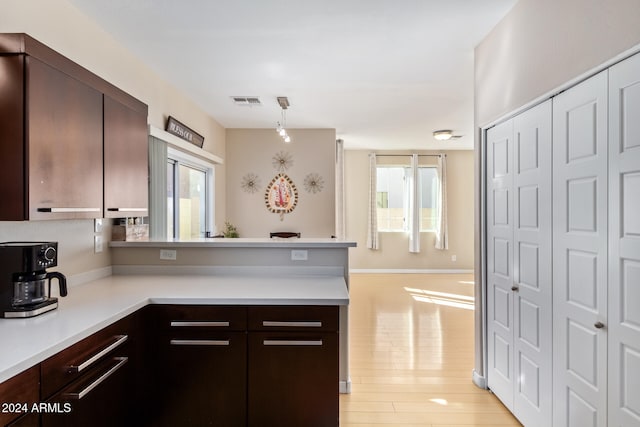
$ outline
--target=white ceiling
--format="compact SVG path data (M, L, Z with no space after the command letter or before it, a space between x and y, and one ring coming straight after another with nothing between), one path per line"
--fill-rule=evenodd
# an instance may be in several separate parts
M182 91L226 128L273 128L282 115L275 97L288 96L291 105L287 112L287 128L334 128L349 149L468 149L473 147L473 49L514 4L516 0L133 0L69 0L161 76ZM258 96L263 105L257 107L235 106L231 96ZM431 134L439 129L451 129L462 138L439 144ZM179 117L181 121L188 123L188 117Z

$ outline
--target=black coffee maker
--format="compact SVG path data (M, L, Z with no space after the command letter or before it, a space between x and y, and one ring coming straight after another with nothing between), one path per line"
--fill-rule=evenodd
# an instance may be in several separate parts
M46 272L46 268L57 266L57 242L5 242L0 244L0 316L4 318L23 318L36 316L54 309L58 306L58 299L51 296L51 279L57 279L59 284L59 294L63 297L67 295L66 277L58 272ZM48 292L45 292L45 286L48 286Z

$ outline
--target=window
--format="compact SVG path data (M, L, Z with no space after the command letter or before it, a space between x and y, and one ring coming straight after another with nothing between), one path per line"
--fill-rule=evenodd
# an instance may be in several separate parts
M410 197L409 180L412 168L404 166L377 166L377 185L376 190L378 230L382 232L409 232L409 215ZM420 166L418 170L418 188L420 211L420 232L435 231L438 187L437 170L435 167Z
M208 163L173 149L168 149L167 174L167 237L172 238L188 239L206 237L213 224L213 166Z

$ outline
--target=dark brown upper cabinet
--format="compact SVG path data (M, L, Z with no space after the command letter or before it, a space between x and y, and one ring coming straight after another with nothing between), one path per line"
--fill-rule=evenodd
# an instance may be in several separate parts
M105 218L148 216L148 139L147 116L115 100L104 94L104 198Z
M72 219L147 215L148 198L147 121L147 106L109 83L25 34L0 34L0 201L0 220Z

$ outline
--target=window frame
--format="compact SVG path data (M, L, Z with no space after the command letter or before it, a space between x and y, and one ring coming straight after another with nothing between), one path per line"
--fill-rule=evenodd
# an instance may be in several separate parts
M381 233L409 233L409 221L411 197L407 178L411 176L411 166L402 164L378 164L376 167L376 174L379 169L403 169L402 197L403 203L403 229L383 229L379 227L380 222L378 217L377 231ZM438 187L440 185L438 178L436 165L419 165L417 170L424 169L433 169L436 173L434 178ZM420 215L420 233L436 233L435 223L432 221L432 228L428 229L423 228L422 221L422 215ZM432 195L433 209L437 209L437 188L435 194ZM418 191L419 199L416 203L422 204L422 187ZM376 188L376 208L378 208L378 202L379 194L383 193ZM422 186L422 180L420 180L418 185ZM387 200L391 198L388 195ZM378 182L375 186L378 187Z
M175 236L179 231L179 199L178 195L179 187L179 166L182 165L205 173L205 188L204 192L205 200L205 228L204 236L200 236L201 238L210 237L211 231L215 223L214 215L215 211L214 201L215 179L214 164L203 159L185 152L176 149L169 146L167 149L167 160L166 164L173 163L173 224L174 236L166 236L170 239L184 239L180 236ZM165 226L168 230L169 217ZM188 239L192 239L189 235Z

